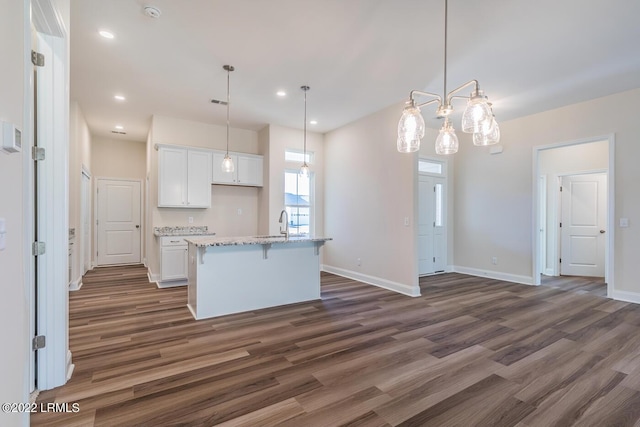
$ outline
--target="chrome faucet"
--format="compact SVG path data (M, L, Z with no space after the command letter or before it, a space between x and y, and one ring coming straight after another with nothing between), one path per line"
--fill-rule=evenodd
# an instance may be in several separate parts
M279 223L283 224L283 215L285 220L284 219L285 228L283 232L282 227L281 225L280 229L280 234L284 234L286 239L290 238L289 237L289 225L288 214L286 210L282 210L280 214L279 221Z

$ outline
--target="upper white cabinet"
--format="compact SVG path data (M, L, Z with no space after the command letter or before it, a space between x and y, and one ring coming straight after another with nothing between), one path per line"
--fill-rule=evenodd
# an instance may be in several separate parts
M229 173L222 171L221 166L223 160L226 154L225 152L213 152L212 178L211 179L213 184L241 185L242 186L263 186L263 157L259 155L255 155L239 153L228 153L234 162L235 168L234 172Z
M160 146L158 150L158 207L207 208L211 207L211 169L212 163L210 151Z

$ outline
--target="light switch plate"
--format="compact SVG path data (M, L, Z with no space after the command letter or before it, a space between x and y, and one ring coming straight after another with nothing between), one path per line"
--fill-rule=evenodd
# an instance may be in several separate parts
M627 218L620 218L619 226L622 228L630 227L629 226L629 219Z

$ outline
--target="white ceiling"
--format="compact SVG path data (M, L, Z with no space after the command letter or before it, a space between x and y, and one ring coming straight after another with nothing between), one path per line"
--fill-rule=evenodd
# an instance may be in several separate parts
M226 99L226 73L221 66L231 63L237 70L231 74L231 126L257 130L270 123L300 129L303 125L303 94L299 87L308 84L308 118L319 121L308 130L324 133L405 99L412 88L443 94L444 0L71 0L71 98L78 101L93 134L132 140L146 140L152 114L157 114L223 125L226 119L226 107L209 103L211 98ZM448 90L476 78L492 103L498 122L626 90L640 87L640 0L449 0ZM142 13L144 5L155 5L163 14L156 20ZM117 37L108 41L97 34L100 29L110 29ZM128 135L118 136L111 133L117 123L123 125ZM426 106L422 113L426 119L434 117L435 109ZM128 100L119 103L112 98L115 93L124 94ZM279 99L274 93L285 89L287 96ZM433 120L427 125L439 127ZM456 103L458 114L463 107Z

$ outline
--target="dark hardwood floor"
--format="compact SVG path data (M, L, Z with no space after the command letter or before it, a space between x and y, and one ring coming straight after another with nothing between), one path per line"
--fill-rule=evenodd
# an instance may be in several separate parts
M541 285L568 291L605 297L607 296L607 285L602 277L565 276L549 276L541 275Z
M147 282L145 269L137 266L96 269L84 277L84 287L70 296L70 344L76 369L67 385L40 394L38 402L79 403L79 413L36 413L31 416L32 426L213 426L390 426L629 426L640 425L640 306L546 286L534 287L456 274L446 274L421 279L422 297L412 298L329 274L322 274L322 300L199 321L193 320L186 306L186 288L159 289Z

